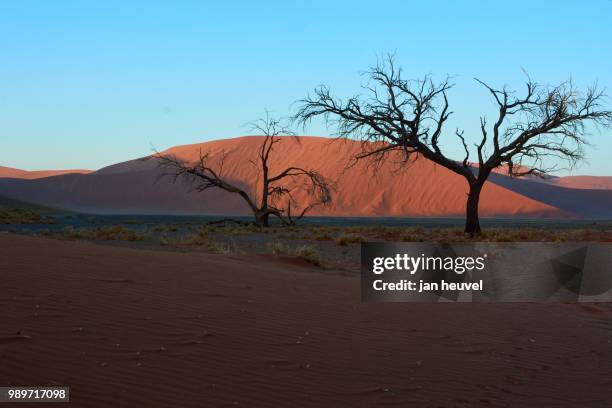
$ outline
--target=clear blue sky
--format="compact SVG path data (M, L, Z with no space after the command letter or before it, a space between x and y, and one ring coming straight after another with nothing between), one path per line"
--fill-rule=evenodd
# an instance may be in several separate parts
M64 168L95 168L149 154L153 145L158 148L246 134L245 123L262 115L266 108L279 115L290 113L291 104L321 83L329 84L342 97L356 92L362 79L358 74L386 52L393 52L407 76L419 77L428 73L438 77L453 74L457 85L450 94L454 118L447 137L450 141L455 125L466 129L466 136L477 130L479 114L491 113L489 96L471 78L476 76L496 85L519 86L523 81L522 67L537 81L553 83L571 77L581 86L595 81L612 91L612 0L571 1L393 2L323 1L283 2L251 1L238 2L170 1L48 1L0 0L0 165L29 169ZM589 161L574 174L612 175L612 135L610 131L593 136L597 148L588 150ZM317 122L307 132L325 136L331 133ZM461 157L457 146L449 141L447 149Z

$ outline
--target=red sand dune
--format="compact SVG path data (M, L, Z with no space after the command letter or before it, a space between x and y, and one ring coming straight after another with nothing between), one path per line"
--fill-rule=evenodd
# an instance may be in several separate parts
M437 165L425 160L415 160L402 169L400 165L402 155L396 154L389 157L389 164L377 169L364 160L346 170L349 160L357 154L361 147L358 142L336 141L312 137L301 137L298 142L295 138L287 138L277 146L272 159L271 168L280 170L292 165L314 168L330 179L338 181L337 193L331 207L318 209L312 214L341 215L399 215L420 216L463 215L467 188L463 178ZM242 162L242 157L249 157L261 142L259 137L240 138L210 142L204 144L175 147L164 152L186 160L194 160L199 156L200 147L214 156L224 151L229 152L224 164L225 173L235 180L251 180L256 168ZM558 210L539 202L522 197L514 193L490 184L482 194L482 215L524 215L549 213L562 214ZM304 192L298 192L295 196L300 203L308 199Z
M551 179L551 182L556 185L570 188L587 189L612 189L612 177L598 176L568 176Z
M587 309L567 304L360 304L360 278L263 257L230 257L201 253L184 253L123 248L5 234L0 234L0 270L2 274L2 295L0 299L0 385L70 385L72 407L366 407L387 406L410 407L608 407L612 392L612 313L608 304Z
M13 168L0 166L0 178L34 179L42 178L60 175L77 173L80 174L87 174L93 172L90 170L77 169L61 170L47 170L29 171Z
M332 206L313 210L312 215L357 216L463 216L467 191L466 183L463 178L427 160L419 159L402 168L398 154L376 171L368 162L362 161L347 169L349 161L361 147L357 141L338 141L315 137L300 137L299 141L294 138L286 138L277 145L270 164L273 173L291 165L314 168L336 183L336 192ZM173 185L168 179L158 180L159 171L154 160L134 160L107 167L89 175L72 174L32 181L14 180L0 180L0 193L14 198L76 210L105 213L198 213L236 215L249 213L247 207L238 196L217 190L201 193L189 192L187 186L180 184ZM482 193L480 212L484 217L612 217L612 190L572 189L558 186L553 183L509 178L500 174L494 174ZM201 150L210 153L213 160L225 152L224 175L233 181L244 186L253 185L259 169L247 161L254 158L261 141L261 137L242 137L171 148L165 152L190 160L195 159ZM305 192L294 193L299 202L306 202Z

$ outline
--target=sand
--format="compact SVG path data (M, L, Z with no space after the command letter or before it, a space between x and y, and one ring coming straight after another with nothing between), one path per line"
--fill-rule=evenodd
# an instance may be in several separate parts
M50 177L59 175L72 174L87 174L93 172L90 170L78 169L56 170L42 170L30 171L13 168L8 167L0 166L0 178L9 178L24 179L29 180Z
M605 407L612 397L612 314L608 305L589 307L567 304L519 304L497 305L457 304L360 304L359 277L315 268L294 260L260 256L236 257L210 254L144 250L5 234L0 234L0 270L2 278L0 301L0 385L70 385L73 407L361 407L386 406L453 407Z
M553 179L552 182L557 185L570 188L583 189L601 189L608 190L612 189L612 176L567 176Z

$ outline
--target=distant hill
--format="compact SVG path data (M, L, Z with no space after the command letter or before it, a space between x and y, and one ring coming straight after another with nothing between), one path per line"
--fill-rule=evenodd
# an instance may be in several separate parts
M35 179L48 177L66 174L71 174L75 173L82 174L87 174L93 172L90 170L77 169L71 170L51 170L29 171L13 168L0 166L0 178L6 178L29 179Z
M365 160L347 168L350 159L361 147L358 141L333 141L327 138L311 137L287 138L278 144L270 164L272 172L279 171L290 165L315 168L326 177L336 182L336 192L332 206L317 209L312 215L355 216L408 216L463 217L468 186L463 178L429 161L422 159L413 161L401 168L399 155L392 156L377 171ZM143 213L236 215L249 214L249 210L238 196L219 190L210 190L203 193L190 191L189 187L180 183L174 184L168 179L159 179L160 171L155 160L138 159L110 166L89 174L67 174L33 180L15 179L0 179L0 194L35 203L74 210L101 213ZM480 211L483 217L612 218L612 190L608 188L589 188L589 186L610 186L608 178L589 177L585 178L516 179L497 173L492 175L482 193ZM196 159L200 151L209 152L212 160L226 154L223 170L225 177L243 186L255 185L259 169L248 162L254 157L262 137L249 136L176 147L163 152L188 160ZM299 191L294 194L298 201L305 202L304 191Z

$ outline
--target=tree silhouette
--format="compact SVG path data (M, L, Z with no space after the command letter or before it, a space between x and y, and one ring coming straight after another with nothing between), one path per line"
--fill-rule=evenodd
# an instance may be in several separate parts
M249 190L241 187L223 174L223 167L228 154L224 150L218 159L213 160L209 152L200 151L198 159L192 164L173 155L158 153L154 155L163 171L162 176L170 176L174 182L181 180L191 185L194 190L201 191L217 188L239 195L247 204L254 216L256 225L268 228L270 215L276 216L286 225L294 224L316 206L330 204L332 197L331 184L315 170L294 166L288 167L279 172L273 173L270 169L270 159L276 145L281 142L284 136L293 136L292 132L282 125L280 121L270 117L266 112L266 117L250 123L251 129L260 132L264 137L254 159L243 158L245 163L249 163L257 167L257 178L252 186L253 193L261 193L258 201ZM307 191L312 200L304 206L295 200L293 191L301 188ZM292 205L297 214L291 214ZM292 181L291 186L286 182Z
M456 130L453 135L460 140L465 152L463 159L456 160L449 157L442 151L439 142L450 114L447 93L452 86L449 79L436 83L429 77L418 80L406 80L402 78L402 70L396 67L391 56L385 61L367 71L370 81L363 87L367 96L354 96L346 100L332 96L329 88L325 86L316 87L314 95L300 101L295 119L305 125L315 117L321 116L337 128L339 137L355 137L363 141L363 150L355 159L369 158L383 162L390 152L399 150L404 153L405 160L422 156L464 177L469 187L467 199L465 231L472 236L481 231L478 213L479 198L484 184L493 170L506 166L509 175L513 177L532 174L542 176L557 169L554 164L546 167L547 158L566 162L571 167L584 158L583 146L587 144L586 122L609 127L612 122L612 112L603 108L606 97L595 85L580 93L570 80L554 86L539 85L528 78L524 95L520 97L505 87L496 89L477 79L491 94L498 108L498 115L490 128L484 116L480 118L480 139L474 146L477 162L470 162L470 150L463 131Z

